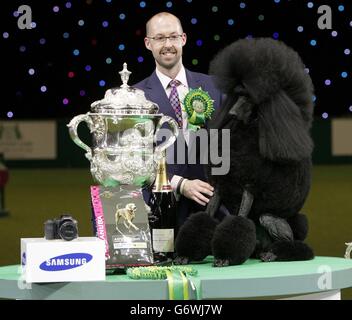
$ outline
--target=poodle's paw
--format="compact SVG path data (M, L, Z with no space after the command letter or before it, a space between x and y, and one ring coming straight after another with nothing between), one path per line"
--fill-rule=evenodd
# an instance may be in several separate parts
M267 251L269 252L263 252L259 255L260 259L264 262L272 262L276 260L277 258L277 257L273 252Z
M188 257L178 256L173 260L173 264L178 265L185 265L189 264L189 259Z
M215 267L225 267L230 265L230 263L228 259L215 259L213 265Z

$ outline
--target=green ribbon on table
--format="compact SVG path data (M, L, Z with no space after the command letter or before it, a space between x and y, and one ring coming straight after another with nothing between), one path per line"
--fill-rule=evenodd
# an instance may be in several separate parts
M167 277L168 283L169 296L169 300L189 300L188 283L188 281L186 277L183 273L182 271L176 271L172 272L168 270L166 270Z
M127 274L130 278L135 279L153 279L157 280L166 279L168 282L169 300L190 300L189 287L189 282L190 284L195 296L197 294L196 289L190 282L191 281L188 276L197 276L197 270L192 267L184 266L149 266L145 267L132 267L127 269Z

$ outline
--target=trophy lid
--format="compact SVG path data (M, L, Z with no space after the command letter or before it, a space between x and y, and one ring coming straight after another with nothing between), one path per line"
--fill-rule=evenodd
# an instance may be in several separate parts
M97 113L104 113L120 115L133 114L131 115L158 114L159 108L157 104L147 100L143 91L134 87L130 87L127 83L129 79L131 72L127 70L127 65L125 62L123 65L123 70L119 72L122 81L122 85L117 88L108 89L105 93L104 99L96 101L91 104L91 108L92 112Z

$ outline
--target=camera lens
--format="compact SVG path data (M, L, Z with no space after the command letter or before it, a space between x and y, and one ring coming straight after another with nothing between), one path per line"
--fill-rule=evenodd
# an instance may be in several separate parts
M60 226L58 232L59 236L63 239L67 241L70 241L76 238L78 234L77 226L74 222L70 221L64 221Z

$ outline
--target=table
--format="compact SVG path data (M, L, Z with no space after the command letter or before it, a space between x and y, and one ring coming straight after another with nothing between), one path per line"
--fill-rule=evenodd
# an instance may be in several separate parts
M352 287L352 260L334 257L318 257L309 261L285 262L275 262L265 263L258 260L252 259L241 265L221 268L212 267L213 257L207 257L202 264L194 264L190 265L198 270L198 276L189 277L196 287L198 292L198 298L205 299L257 299L268 297L272 298L305 299L340 299L340 289ZM22 281L18 265L0 267L0 297L11 299L83 299L160 300L168 300L168 285L167 280L134 280L123 274L107 276L106 281L33 284L27 284Z

